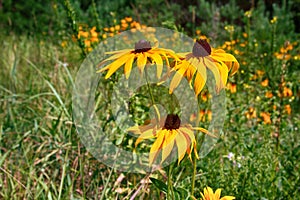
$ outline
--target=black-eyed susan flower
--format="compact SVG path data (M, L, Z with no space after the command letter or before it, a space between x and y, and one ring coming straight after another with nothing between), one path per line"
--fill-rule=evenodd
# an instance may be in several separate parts
M197 130L212 136L206 129L197 127L193 127L189 124L182 124L180 119L178 115L174 114L168 114L166 117L162 118L158 115L158 119L152 119L150 123L146 125L139 126L135 126L128 129L128 131L132 132L139 135L138 139L136 141L135 145L137 146L142 140L148 139L155 138L155 141L151 147L149 157L149 165L153 164L153 163L158 157L161 151L161 161L160 163L164 162L166 158L170 155L172 151L175 146L177 147L178 159L178 164L184 157L186 153L191 160L192 152L193 150L197 159L198 157L196 146L196 141L194 131Z
M202 196L201 200L232 200L236 198L233 196L227 196L221 197L221 189L217 189L215 192L215 194L212 189L213 188L207 187L205 188L204 189L204 193L201 192L201 196Z
M152 47L149 41L143 40L139 40L135 45L135 49L126 49L118 51L108 52L105 54L113 54L99 64L102 65L109 61L115 60L113 62L101 69L96 72L102 72L108 70L108 71L105 77L107 79L122 66L124 65L124 74L127 79L130 75L130 74L134 61L136 61L137 66L142 74L147 63L155 63L157 67L157 75L158 79L161 75L163 70L163 60L167 61L166 62L167 66L169 66L169 58L174 58L172 59L178 60L178 56L171 50L162 48Z
M174 76L171 82L170 87L170 94L177 87L183 77L185 76L190 84L194 79L194 88L196 96L200 93L204 86L206 82L207 76L207 70L210 70L213 74L215 78L217 91L219 91L225 87L227 82L228 74L230 70L232 75L237 72L239 67L239 63L233 55L226 53L221 49L214 49L210 46L206 40L199 39L195 42L193 47L192 52L179 54L180 56L181 62L174 66L173 70L177 72Z

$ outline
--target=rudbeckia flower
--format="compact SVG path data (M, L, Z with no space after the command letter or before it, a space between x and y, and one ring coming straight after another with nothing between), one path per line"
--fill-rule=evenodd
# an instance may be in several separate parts
M177 54L180 55L181 62L179 62L172 68L177 72L174 76L171 82L170 87L170 94L178 86L182 78L185 76L190 84L194 79L194 88L196 96L200 93L204 86L206 82L207 76L207 70L210 70L213 74L215 78L217 91L219 91L226 86L228 75L228 73L231 69L231 75L237 72L239 67L239 63L233 55L226 53L221 49L215 49L211 48L207 41L202 39L195 41L192 51L193 52Z
M215 193L213 192L212 188L208 187L204 188L204 194L201 192L202 199L200 200L232 200L236 198L232 196L225 196L221 198L220 199L221 193L221 189L217 189Z
M135 49L126 49L118 51L108 52L105 53L113 55L104 60L99 64L100 66L104 64L109 61L113 61L113 62L101 69L97 71L99 73L108 70L107 75L106 73L105 79L107 79L122 66L124 65L124 73L126 78L128 79L134 62L135 60L138 68L142 74L146 64L154 62L157 67L157 77L160 78L163 70L163 60L167 61L166 62L167 66L169 66L169 58L173 58L178 61L177 55L171 50L162 48L152 47L149 41L143 40L139 40L135 45Z
M196 141L194 133L195 129L207 134L210 134L206 129L197 127L193 127L189 124L181 124L181 121L178 115L174 114L168 114L165 118L161 118L158 114L158 119L152 119L150 123L146 125L139 126L135 126L128 129L128 131L135 133L140 135L136 141L135 146L137 146L142 140L148 139L155 138L155 141L151 147L149 157L149 166L154 163L161 151L161 161L160 163L164 162L166 158L170 155L175 145L177 146L178 158L178 165L186 154L192 159L191 155L193 150L196 158L199 158L197 153L196 146Z

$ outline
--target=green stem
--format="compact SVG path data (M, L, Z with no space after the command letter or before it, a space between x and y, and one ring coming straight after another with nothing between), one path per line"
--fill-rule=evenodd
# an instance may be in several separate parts
M194 157L193 162L193 170L192 179L191 194L193 197L194 193L195 185L195 181L197 170L197 159L198 158ZM196 149L201 149L201 147L203 143L205 138L205 134L202 134L200 140L200 142L196 144ZM199 132L198 132L195 137L196 141L198 141Z
M172 183L172 178L173 164L170 164L168 174L168 180L167 184L168 186L167 195L167 199L171 200L171 199L173 200L174 198L174 193Z
M195 184L196 170L197 162L197 158L195 157L193 160L193 167L192 182L191 194L193 197L194 193Z

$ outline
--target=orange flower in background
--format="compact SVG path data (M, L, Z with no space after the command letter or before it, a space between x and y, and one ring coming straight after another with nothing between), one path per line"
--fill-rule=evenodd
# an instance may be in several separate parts
M210 110L200 110L199 115L199 121L203 122L207 121L211 121L212 119L212 111Z
M221 189L217 189L215 192L215 194L212 189L213 188L207 187L205 188L204 189L204 193L201 192L202 199L200 200L232 200L236 198L233 196L225 196L221 198Z
M245 114L247 119L256 118L257 117L255 108L251 107L249 109Z
M267 112L261 112L260 115L262 117L265 124L271 124L271 117L270 119L271 115L271 114Z
M232 93L236 93L237 91L237 84L233 83L227 83L227 89Z
M293 93L291 89L287 87L284 87L283 90L283 96L286 97L292 97L293 95Z
M193 150L196 158L199 158L197 152L196 145L196 141L194 131L197 130L214 137L216 136L211 135L207 130L203 128L193 127L189 124L182 124L180 119L178 115L174 114L169 114L164 118L160 118L160 115L158 115L158 119L152 119L150 123L146 125L138 126L133 126L127 130L136 134L140 135L136 141L135 146L137 146L142 140L154 138L155 140L150 150L149 159L149 165L152 165L157 158L161 151L161 159L160 163L164 162L166 158L170 155L174 147L177 146L178 164L179 164L186 154L187 154L191 160L192 152Z
M286 106L285 104L284 110L285 108L285 112L289 115L291 114L292 110L290 105L288 103Z
M265 97L268 98L272 98L273 97L273 93L271 91L267 91L265 94Z
M264 75L265 71L261 70L256 70L256 74L260 77Z
M261 82L261 84L263 87L267 87L269 83L269 81L270 80L266 79L265 80Z

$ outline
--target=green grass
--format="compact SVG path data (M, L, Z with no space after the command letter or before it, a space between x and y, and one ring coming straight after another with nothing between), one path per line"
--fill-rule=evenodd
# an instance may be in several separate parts
M46 37L42 40L12 34L8 36L1 35L0 69L0 199L129 199L136 196L136 199L165 199L164 186L167 182L168 168L162 169L151 174L153 182L145 183L141 180L148 180L148 176L144 174L120 172L103 164L90 154L80 140L73 120L72 109L72 93L75 77L82 61L81 49L70 39L64 49L59 44L58 40ZM237 26L233 35L222 29L222 37L212 43L221 45L227 40L235 40L238 44L226 51L233 53L235 49L240 52L236 56L241 65L238 73L229 78L229 82L237 84L236 94L226 90L226 101L227 111L223 131L226 135L220 139L214 149L205 157L197 162L196 171L195 196L198 200L204 187L209 186L215 189L222 188L222 195L232 195L239 199L296 199L300 192L300 140L299 136L300 122L300 84L299 79L300 65L299 61L300 43L294 44L300 36L292 32L286 33L281 27L291 26L290 15L285 15L279 19L276 26L269 23L269 19L259 10L254 10L253 18L248 20L246 16L240 16L245 22L245 26ZM174 189L182 192L182 196L187 197L191 189L193 165L186 157L179 166L174 166L172 178ZM289 61L279 60L273 55L288 41L293 43L293 49L288 53L293 56ZM104 124L111 112L100 113L107 108L103 106L97 114ZM280 97L285 85L293 91L292 96ZM266 124L261 115L264 111L271 114L271 124ZM255 22L259 20L264 17L264 24L269 30L264 32L264 27L255 27ZM251 107L257 111L256 117L249 118L245 116ZM98 100L107 106L109 101L100 95ZM111 88L109 81L103 81L101 87ZM284 106L289 104L293 113L287 114ZM265 92L273 92L273 98L265 98ZM226 158L231 151L235 156L233 160ZM132 148L130 139L127 139L126 148ZM270 80L267 86L260 85L266 79ZM120 130L116 129L114 131L117 141ZM124 178L120 183L116 180L123 174ZM258 75L257 70L264 70L264 75ZM282 13L279 7L275 7L275 12ZM116 126L110 120L107 126ZM210 122L204 121L203 126L207 126ZM242 37L244 31L249 37ZM122 189L122 193L117 192L118 187ZM238 46L245 42L245 47ZM205 109L207 104L200 108Z

